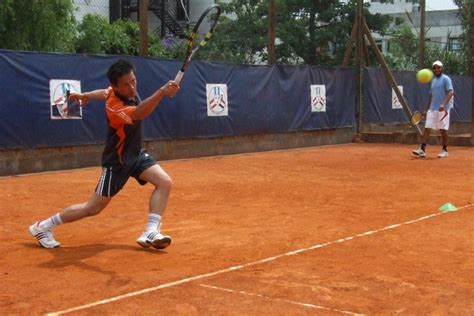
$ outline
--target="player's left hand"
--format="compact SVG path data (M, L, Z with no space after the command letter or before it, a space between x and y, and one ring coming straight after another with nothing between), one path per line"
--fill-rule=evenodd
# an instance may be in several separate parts
M179 84L172 80L170 80L163 86L160 89L165 96L172 97L176 95L176 94L179 90L180 89Z
M445 110L443 106L441 106L440 105L439 112L444 112Z
M86 94L76 93L71 93L68 99L71 101L79 101L81 107L85 107L90 100L88 96Z

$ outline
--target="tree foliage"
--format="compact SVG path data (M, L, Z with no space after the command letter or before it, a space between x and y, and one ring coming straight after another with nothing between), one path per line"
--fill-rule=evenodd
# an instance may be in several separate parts
M83 53L126 55L139 55L139 23L126 20L118 20L110 24L105 17L95 14L86 14L78 27L78 34L76 42L76 52ZM180 49L181 41L173 38L167 38L162 41L154 34L149 34L148 38L149 44L149 55L154 57L171 58L177 58L179 53L185 49Z
M107 44L107 37L104 30L109 28L109 24L107 20L103 17L99 15L93 14L89 14L83 17L82 23L78 26L78 30L79 34L76 43L76 51L80 53L105 53L106 50L105 47Z
M472 20L474 19L474 0L453 0L456 5L458 6L459 10L459 16L461 19L463 26L465 36L472 35L471 28L472 24ZM465 40L469 40L468 36Z
M463 52L454 52L450 51L447 43L443 46L435 44L427 44L425 52L426 65L418 65L418 54L412 52L418 52L419 39L417 35L415 35L409 27L406 25L396 30L391 34L392 38L390 42L390 54L385 56L389 65L392 69L403 70L409 70L414 71L423 68L431 68L431 63L437 60L442 60L446 72L456 74L462 75L466 74L467 64L467 55Z
M266 46L268 26L266 18L264 18L268 12L266 1L254 0L235 0L228 3L221 3L222 10L227 15L221 15L218 26L215 31L212 40L205 49L199 52L196 58L212 60L216 61L242 63L255 63L260 59L259 55Z
M464 31L462 38L464 50L469 59L469 74L474 77L474 0L454 0L454 2L459 8L459 15L461 19L463 26Z
M63 52L128 55L138 55L139 47L139 26L137 22L120 20L109 24L108 18L95 14L89 14L84 17L81 23L77 23L74 17L74 8L72 0L0 0L0 48L4 49L34 51ZM167 47L155 34L149 34L149 50L150 56L169 58L177 58L184 49L180 49L181 41L172 39L166 39Z
M87 14L79 25L74 18L74 8L72 0L1 0L0 5L0 48L20 50L75 52L82 53L138 55L139 47L139 25L135 22L118 20L110 24L104 16ZM277 63L298 64L340 65L354 23L357 1L321 0L276 0L276 51ZM268 0L233 0L220 4L227 15L222 15L214 36L206 48L199 52L197 58L215 61L239 63L265 63L267 59ZM474 0L454 0L460 9L460 14L465 31L463 39L464 54L451 53L447 48L428 45L426 49L426 60L430 62L436 59L443 60L448 71L461 74L466 73L469 54L473 59L471 68L474 72L474 28L473 24ZM391 34L391 56L386 56L389 63L394 69L414 70L418 68L415 53L418 49L418 39L409 28L401 28ZM162 40L153 34L149 34L149 56L167 58L182 58L185 51L185 41L170 36ZM386 34L392 20L388 15L371 14L366 3L364 15L371 30L382 35ZM369 49L372 61L374 56Z
M355 16L356 0L351 0L346 3L336 0L276 0L276 34L277 40L276 53L277 63L303 64L336 65L341 64L345 48L349 39ZM265 62L267 58L268 1L260 0L234 0L229 3L221 3L223 11L233 18L222 18L217 29L210 48L206 48L206 53L199 55L204 59L210 59L231 62L246 63ZM368 25L372 30L383 34L391 21L390 17L369 13L366 6L365 14Z
M78 35L76 43L76 51L80 53L116 54L133 55L137 55L139 46L139 27L137 23L119 20L109 24L109 20L100 15L94 14L86 14L78 28Z
M0 3L0 48L16 50L70 52L74 50L75 27L74 9L71 0L2 0Z

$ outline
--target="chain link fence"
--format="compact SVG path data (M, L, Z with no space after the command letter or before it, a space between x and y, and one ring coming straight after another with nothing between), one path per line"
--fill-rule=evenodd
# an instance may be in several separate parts
M109 0L73 0L73 4L75 9L75 16L76 20L80 23L86 14L98 14L105 17L105 18L109 19Z

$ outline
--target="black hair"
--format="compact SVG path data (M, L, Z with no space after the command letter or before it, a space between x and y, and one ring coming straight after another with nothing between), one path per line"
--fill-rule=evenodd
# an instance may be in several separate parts
M117 85L118 79L124 75L128 74L133 71L135 73L135 69L133 65L127 61L122 59L120 59L114 63L110 66L107 72L107 76L110 83L114 85Z

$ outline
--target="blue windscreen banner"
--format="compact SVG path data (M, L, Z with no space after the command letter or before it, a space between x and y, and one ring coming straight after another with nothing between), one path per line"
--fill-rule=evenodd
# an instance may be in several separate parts
M364 72L364 102L363 121L366 123L391 124L400 123L408 123L408 119L400 105L396 106L397 102L383 71L380 69L367 68ZM416 81L416 72L402 71L393 71L393 75L399 87L401 86L402 92L412 111L424 111L428 104L429 98L430 84L421 84ZM461 76L446 74L452 79L454 92L454 106L450 113L452 122L470 122L473 102L473 82L472 78Z
M265 133L283 133L299 131L355 127L356 91L353 69L344 68L328 68L312 66L262 66L227 64L193 61L185 75L178 93L174 98L164 98L158 107L143 123L144 138L148 140L221 137ZM107 88L109 84L106 75L109 66L121 57L135 64L138 84L138 94L143 100L176 75L182 61L148 58L50 53L22 52L0 50L0 116L0 148L30 148L55 147L104 143L107 131L104 101L91 101L85 108L73 109L66 103L67 93L83 92Z

